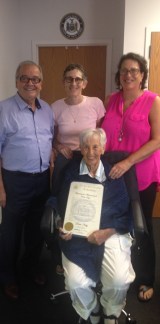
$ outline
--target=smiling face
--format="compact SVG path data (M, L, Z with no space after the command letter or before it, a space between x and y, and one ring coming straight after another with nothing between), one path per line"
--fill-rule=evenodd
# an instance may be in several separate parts
M143 77L144 74L140 72L140 67L137 61L129 59L127 59L123 61L120 69L120 83L124 91L125 90L140 90L141 86L140 87Z
M16 86L19 94L23 99L23 100L31 106L34 105L35 101L35 100L39 94L42 88L41 74L38 67L35 65L30 65L26 64L28 65L23 65L20 69L19 74L16 80ZM24 76L29 78L38 77L40 80L40 82L35 84L34 85L30 79L28 82L21 80L19 79L23 76L24 78Z
M81 145L81 152L83 156L84 161L85 161L89 171L91 170L95 172L97 172L96 171L98 167L101 155L104 154L104 147L101 145L100 138L97 134L95 134L90 137L88 137L83 145Z
M87 82L88 81L83 78L83 75L81 71L77 69L73 69L75 70L68 71L65 76L64 79L64 85L67 97L71 97L70 98L81 96L82 92L82 90L86 88Z

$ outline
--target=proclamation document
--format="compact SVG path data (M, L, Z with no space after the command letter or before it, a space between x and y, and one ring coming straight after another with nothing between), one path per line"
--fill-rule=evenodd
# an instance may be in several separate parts
M86 237L94 231L99 229L101 214L102 203L103 193L103 185L99 184L92 183L76 182L72 182L70 188L67 204L64 221L63 230L65 233L70 232L75 235L82 236Z

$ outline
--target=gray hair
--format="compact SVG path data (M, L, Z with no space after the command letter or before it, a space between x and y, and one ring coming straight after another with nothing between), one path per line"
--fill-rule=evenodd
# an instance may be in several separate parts
M94 128L90 128L88 129L87 129L81 132L79 136L80 144L80 146L83 146L86 142L88 138L90 138L94 135L95 135L99 136L100 140L100 143L102 147L105 147L105 145L107 141L106 135L105 131L101 128L92 129Z
M81 64L76 63L72 63L68 65L65 69L63 73L63 79L65 79L67 73L71 71L76 69L77 70L81 72L82 74L82 78L85 80L87 80L87 74L84 68Z
M41 80L43 80L43 74L41 66L34 62L29 60L25 60L27 61L22 61L18 66L16 70L16 72L15 76L16 80L18 79L20 75L20 71L23 66L27 65L31 65L35 66L39 69L40 75Z

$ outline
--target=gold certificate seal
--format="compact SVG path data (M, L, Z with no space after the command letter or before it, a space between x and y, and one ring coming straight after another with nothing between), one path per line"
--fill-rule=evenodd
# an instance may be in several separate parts
M64 229L67 231L71 231L73 228L73 223L71 222L67 222L66 224L65 222Z

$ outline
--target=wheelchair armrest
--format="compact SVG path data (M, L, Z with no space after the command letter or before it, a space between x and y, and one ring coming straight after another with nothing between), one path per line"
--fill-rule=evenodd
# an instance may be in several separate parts
M131 201L132 207L133 221L134 231L136 232L143 233L147 233L148 235L148 232L145 219L143 213L140 202L137 198L137 200L133 200Z
M145 219L143 213L140 202L137 198L137 200L134 200L131 202L132 206L133 224L133 246L137 248L138 252L139 251L141 250L143 241L145 240L148 235L148 232Z
M55 228L55 220L57 216L57 213L54 208L53 209L50 205L46 205L45 208L41 221L40 226L41 231L45 241L48 247L49 245L50 247L51 242L54 238Z

